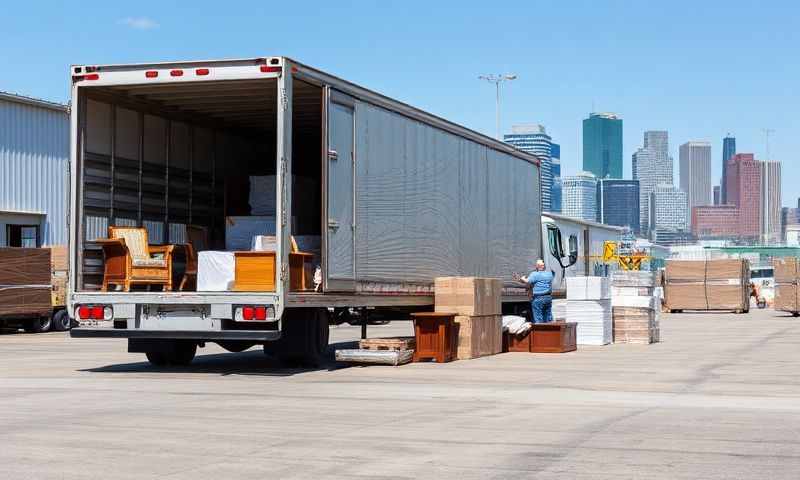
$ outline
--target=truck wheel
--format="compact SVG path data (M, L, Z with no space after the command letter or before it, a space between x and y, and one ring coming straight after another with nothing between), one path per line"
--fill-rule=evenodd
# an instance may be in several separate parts
M155 366L165 366L169 365L182 366L189 365L192 361L196 354L197 347L197 343L193 341L179 340L171 340L163 343L156 348L149 349L145 353L149 362Z
M37 317L39 318L30 319L25 322L23 327L26 332L31 333L43 333L49 331L51 327L52 322L50 316Z
M297 309L287 309L282 318L282 335L280 340L263 345L266 354L276 356L283 362L289 364L297 364L307 366L318 366L322 361L328 347L329 335L328 313L326 309L314 309L301 308Z
M66 310L59 310L55 312L52 318L52 326L54 330L59 331L66 331L70 330L71 326L71 320Z

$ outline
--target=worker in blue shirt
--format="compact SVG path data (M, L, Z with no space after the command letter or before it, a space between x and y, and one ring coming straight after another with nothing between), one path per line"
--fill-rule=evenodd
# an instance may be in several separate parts
M545 270L545 262L540 259L536 261L536 269L526 277L520 277L519 280L530 285L532 289L532 297L531 304L534 323L547 323L552 322L552 284L554 277L553 273Z

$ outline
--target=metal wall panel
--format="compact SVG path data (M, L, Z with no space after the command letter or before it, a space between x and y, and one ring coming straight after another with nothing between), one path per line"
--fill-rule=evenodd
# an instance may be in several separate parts
M69 117L65 109L41 107L30 103L21 103L0 97L0 211L13 212L37 212L45 215L40 233L43 245L67 244L67 206L69 142Z
M527 271L536 260L540 247L539 218L539 175L537 166L513 156L379 107L360 101L356 103L357 224L356 228L357 276L359 280L379 280L429 282L438 275L486 275L508 279L515 273Z

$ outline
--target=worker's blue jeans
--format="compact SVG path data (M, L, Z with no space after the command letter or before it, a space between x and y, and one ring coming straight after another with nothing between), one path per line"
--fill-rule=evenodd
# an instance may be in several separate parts
M547 323L552 322L552 299L551 295L535 295L531 302L534 323Z

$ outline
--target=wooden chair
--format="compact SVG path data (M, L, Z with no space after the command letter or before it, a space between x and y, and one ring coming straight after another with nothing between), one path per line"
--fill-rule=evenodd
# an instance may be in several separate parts
M147 230L143 228L131 227L118 227L110 226L108 230L108 239L94 240L103 248L104 264L104 274L102 290L107 291L109 285L117 285L127 292L133 284L161 285L165 291L172 291L172 256L174 245L157 246L148 244Z
M178 288L181 292L188 288L192 291L196 290L198 262L197 252L208 250L209 241L208 228L196 225L187 225L186 230L188 242L185 246L186 256L186 264L184 274Z

